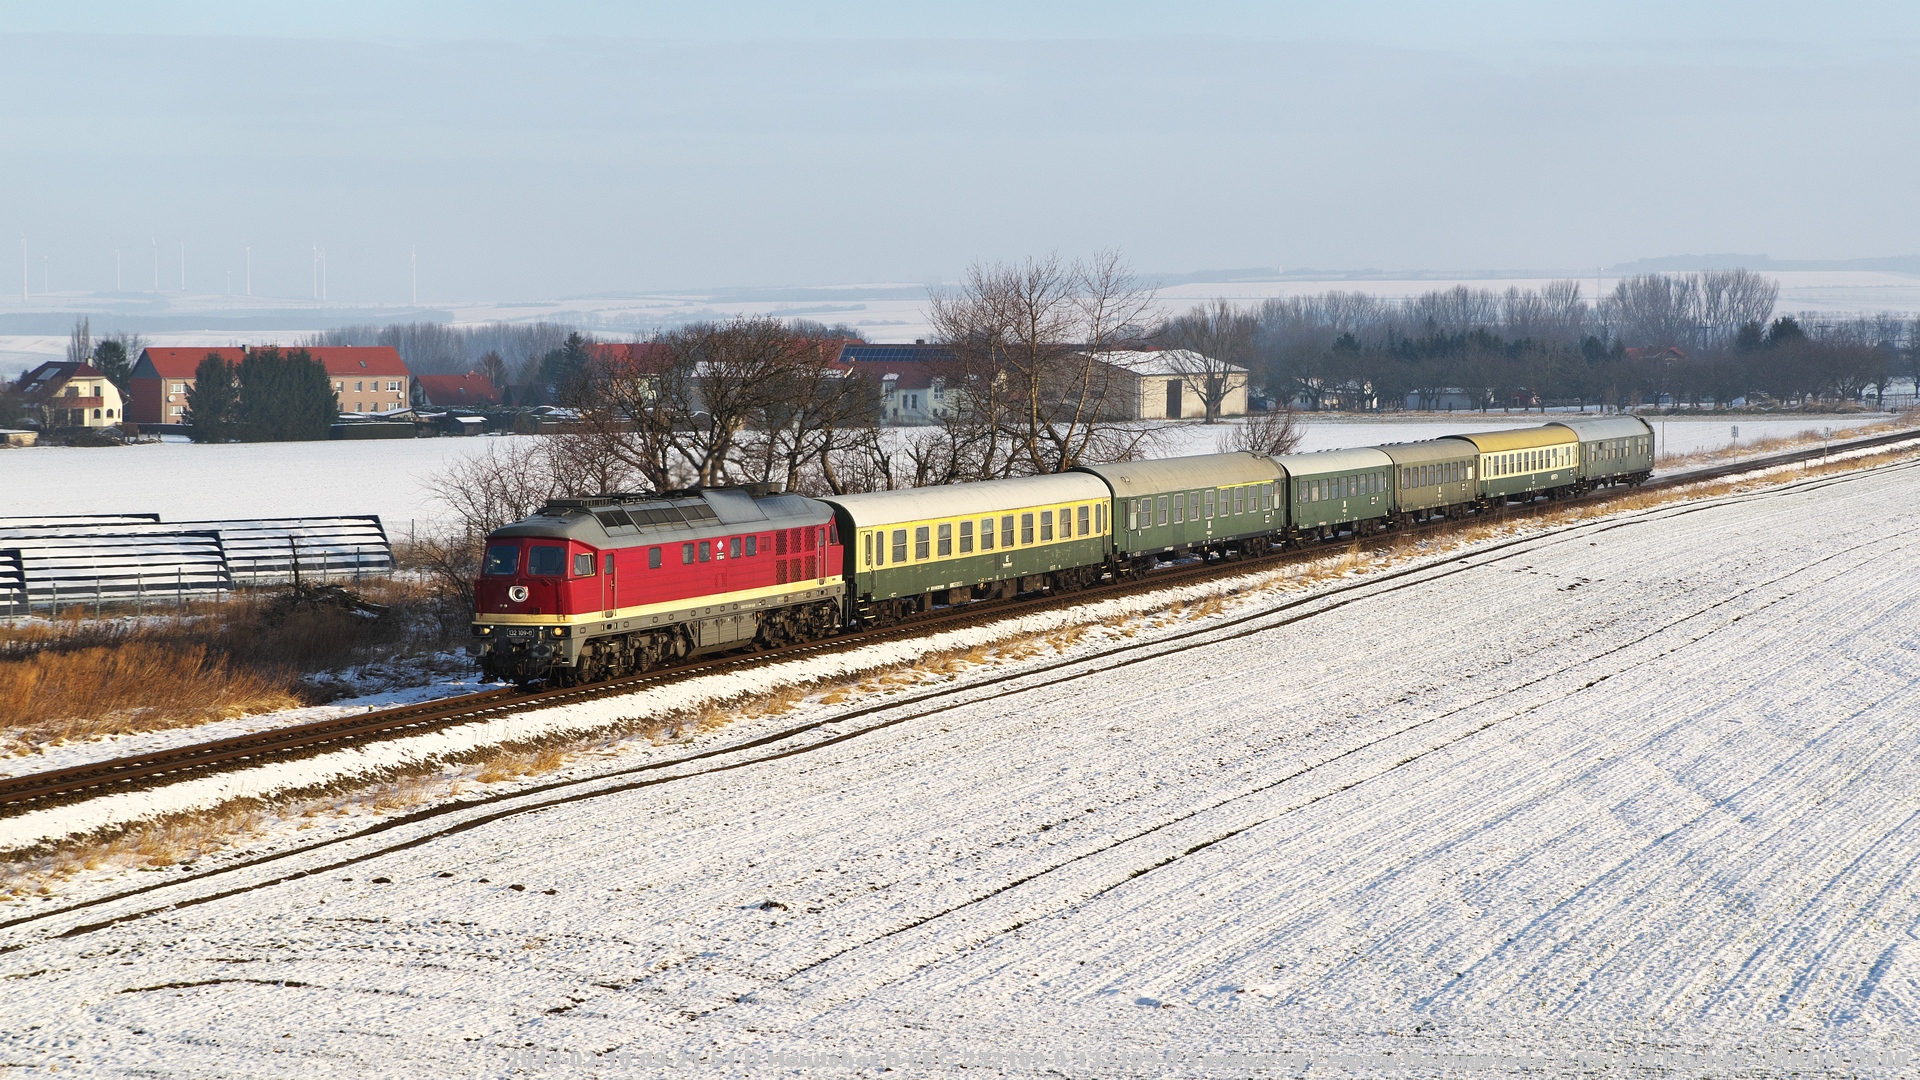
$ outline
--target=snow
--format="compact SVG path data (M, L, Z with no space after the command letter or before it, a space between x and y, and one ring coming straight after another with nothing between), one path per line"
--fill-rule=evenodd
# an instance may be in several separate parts
M40 447L0 451L0 515L156 512L168 521L246 517L377 514L394 541L446 527L448 510L432 496L432 480L453 462L484 452L496 443L530 436L481 437L203 446L180 441L101 448ZM1425 419L1340 417L1306 419L1302 451L1418 440L1509 425L1524 426L1545 422L1540 414L1504 416L1496 413ZM1666 452L1683 453L1729 446L1731 424L1739 424L1742 442L1831 428L1837 432L1886 420L1886 416L1857 414L1840 417L1658 421ZM1213 453L1226 425L1170 424L1152 451L1156 456ZM927 429L900 429L905 437Z
M740 767L647 786L613 777L410 823L319 851L0 931L0 1040L7 1060L88 1071L504 1075L514 1070L752 1075L1216 1075L1357 1073L1391 1075L1911 1075L1920 1026L1920 581L1920 466L1904 465L1635 513L1479 544L1404 573L1370 572L1314 591L1251 592L1219 615L1122 617L1069 651L1067 665L998 683L964 675L936 700L866 698L839 708L881 707L811 734L821 749L763 761L744 749L701 762ZM65 938L62 930L184 901L193 902ZM750 733L723 727L689 748L723 751ZM0 920L59 904L18 901ZM176 878L128 873L125 886Z

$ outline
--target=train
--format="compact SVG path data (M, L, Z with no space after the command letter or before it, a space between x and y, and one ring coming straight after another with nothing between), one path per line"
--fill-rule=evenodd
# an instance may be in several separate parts
M1517 502L1566 497L1610 485L1639 485L1651 475L1655 456L1654 430L1638 416L1567 417L1549 423L1379 446L1278 455L1243 452L1084 465L1057 474L818 498L749 485L549 500L538 513L489 533L474 590L473 632L482 669L491 679L570 686L651 670L700 654L816 641L853 628L893 624L955 604L1075 590L1149 573L1158 566L1193 558L1231 558L1472 514Z

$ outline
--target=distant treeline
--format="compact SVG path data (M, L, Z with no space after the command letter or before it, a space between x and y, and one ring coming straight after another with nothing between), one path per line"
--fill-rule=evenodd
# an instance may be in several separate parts
M1275 397L1311 408L1398 409L1407 403L1492 408L1519 408L1563 404L1726 403L1764 398L1778 403L1860 400L1914 375L1920 364L1920 320L1898 315L1774 318L1777 285L1745 270L1685 275L1645 275L1624 279L1599 303L1588 303L1577 281L1555 281L1538 290L1480 291L1459 287L1400 301L1344 292L1274 299L1244 313L1245 365Z

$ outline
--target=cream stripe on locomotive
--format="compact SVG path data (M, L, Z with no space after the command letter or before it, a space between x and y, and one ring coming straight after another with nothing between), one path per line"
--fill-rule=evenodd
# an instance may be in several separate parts
M703 609L790 595L804 594L838 582L840 578L830 577L823 582L819 578L802 579L801 581L722 593L707 594L615 609L611 615L601 609L579 614L516 614L510 613L477 615L474 622L484 624L523 625L565 625L604 622L645 617L671 612L688 612L690 617L698 617Z
M935 563L945 560L968 558L988 552L1023 548L1067 540L1106 535L1109 529L1108 500L1083 500L981 513L977 515L891 523L881 527L862 529L859 534L858 553L860 571L892 566Z

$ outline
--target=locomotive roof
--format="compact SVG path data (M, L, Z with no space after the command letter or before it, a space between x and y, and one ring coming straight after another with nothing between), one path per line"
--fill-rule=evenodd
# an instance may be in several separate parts
M577 499L554 499L532 516L493 531L492 537L565 537L597 546L673 542L766 529L781 529L823 524L831 517L826 506L792 493L759 495L739 488L712 488L661 495L611 495Z
M1650 435L1652 430L1645 420L1637 416L1615 416L1611 417L1569 417L1554 421L1551 426L1565 427L1573 431L1581 442L1593 442L1602 440L1631 438Z
M1059 502L1111 498L1106 485L1096 476L1072 472L1023 478L1001 479L923 488L828 497L824 500L848 512L857 527L998 512Z
M1083 465L1074 470L1100 476L1111 487L1115 496L1123 498L1190 488L1203 488L1281 480L1282 474L1272 458L1249 451L1201 456Z

